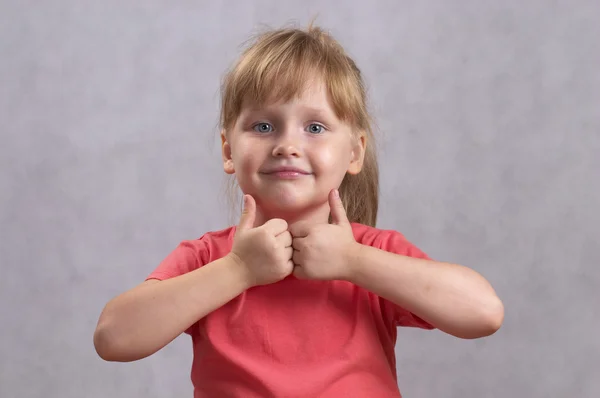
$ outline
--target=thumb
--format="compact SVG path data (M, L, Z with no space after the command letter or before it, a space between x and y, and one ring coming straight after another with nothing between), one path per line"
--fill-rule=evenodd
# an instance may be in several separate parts
M251 195L244 195L243 202L243 209L238 226L238 230L247 230L253 228L255 219L256 211L256 203Z
M340 197L339 192L336 188L330 192L329 199L330 210L333 223L338 225L345 224L350 224L342 201Z

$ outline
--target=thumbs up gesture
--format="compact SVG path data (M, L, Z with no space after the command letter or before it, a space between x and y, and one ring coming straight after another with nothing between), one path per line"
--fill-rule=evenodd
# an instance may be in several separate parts
M292 273L294 266L292 259L293 250L291 246L292 238L286 221L281 219L271 219L261 226L254 227L256 204L252 196L244 195L244 209L235 234L232 249L229 255L235 259L245 270L251 286L265 285L279 281Z
M293 272L296 277L302 279L314 279L323 280L348 279L350 271L361 245L354 238L352 228L337 190L332 190L328 198L331 211L332 224L318 224L314 225L300 224L293 225L290 229L293 239L292 244L294 251L292 259L295 266Z

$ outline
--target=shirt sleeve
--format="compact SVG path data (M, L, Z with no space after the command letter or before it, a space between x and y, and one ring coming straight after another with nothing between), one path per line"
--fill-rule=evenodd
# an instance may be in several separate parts
M151 274L147 276L146 280L152 279L165 280L182 275L197 269L207 263L209 258L208 246L204 237L197 240L181 242L157 267Z
M179 276L197 269L209 262L209 253L206 241L204 237L197 240L191 241L183 241L159 264L155 270L146 277L146 280L155 279L163 281L164 280ZM191 336L195 335L200 323L196 322L183 332Z
M380 245L380 249L397 254L410 257L431 260L426 254L410 242L401 234L395 231L386 231L387 233ZM384 304L392 318L393 323L397 326L410 327L414 327L431 330L436 328L434 326L411 312L395 304L388 300L383 299Z

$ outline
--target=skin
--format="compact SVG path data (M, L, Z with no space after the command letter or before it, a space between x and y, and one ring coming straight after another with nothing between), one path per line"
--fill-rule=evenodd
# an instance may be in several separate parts
M356 243L337 190L346 173L355 174L361 171L366 145L365 134L353 130L335 116L323 84L317 80L309 83L301 96L285 103L272 103L258 110L246 103L232 130L222 132L222 151L224 172L235 175L243 192L245 203L230 254L189 273L163 281L149 280L121 294L109 301L101 313L94 336L94 344L99 356L108 361L134 361L151 355L166 345L197 321L252 287L277 282L293 273L298 279L347 280L395 303L420 317L446 333L463 338L477 338L493 334L502 324L504 313L503 305L488 282L475 271L460 265L405 257ZM281 167L295 167L303 171L299 174L276 172ZM327 223L330 213L334 223Z
M329 102L325 86L318 81L308 84L301 97L286 103L275 103L256 110L246 103L232 130L222 132L224 172L234 174L242 191L253 197L257 204L255 224L260 226L268 220L276 218L284 219L292 225L300 220L312 223L326 223L330 211L327 198L331 190L339 187L346 173L355 175L361 171L367 137L361 132L353 132L351 128L337 118ZM281 166L297 167L308 173L297 178L280 178L269 172Z
M491 335L500 328L504 315L503 305L488 282L475 271L460 265L408 257L388 252L372 247L359 244L354 239L351 225L346 216L343 204L333 190L329 197L333 224L315 224L299 223L291 227L294 273L297 277L305 279L328 280L338 279L349 281L387 299L427 321L440 330L456 337L470 339Z
M243 192L247 194L246 200L256 200L255 217L255 225L260 225L268 220L283 220L287 222L293 249L291 273L300 278L324 280L348 280L394 302L424 319L442 331L461 338L477 338L492 334L499 329L504 317L503 306L490 284L478 273L461 265L406 257L358 244L354 239L351 227L336 190L346 173L355 174L361 171L366 141L364 134L353 132L350 126L337 119L330 104L323 84L318 81L308 85L303 95L287 103L275 103L261 109L245 108L231 132L222 134L224 171L235 175ZM297 179L276 178L266 173L280 165L296 166L309 173ZM327 224L330 212L333 217L333 224ZM315 123L326 128L315 128Z

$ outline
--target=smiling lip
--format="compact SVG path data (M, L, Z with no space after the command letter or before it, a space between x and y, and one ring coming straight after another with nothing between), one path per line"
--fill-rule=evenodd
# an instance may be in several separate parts
M291 167L278 167L276 168L270 169L262 173L264 174L272 176L279 178L288 179L293 179L312 174L302 169Z

